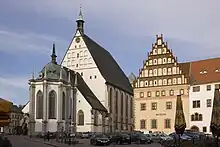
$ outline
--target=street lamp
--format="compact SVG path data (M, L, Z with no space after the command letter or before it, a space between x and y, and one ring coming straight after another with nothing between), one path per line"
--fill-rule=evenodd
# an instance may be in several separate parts
M69 119L69 145L71 145L71 114L68 119Z

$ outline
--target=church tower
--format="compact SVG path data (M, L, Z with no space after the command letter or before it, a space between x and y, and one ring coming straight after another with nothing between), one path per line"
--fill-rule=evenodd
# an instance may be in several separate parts
M79 30L83 35L84 31L84 23L82 11L81 6L80 9L79 15L76 21L77 23L77 30Z

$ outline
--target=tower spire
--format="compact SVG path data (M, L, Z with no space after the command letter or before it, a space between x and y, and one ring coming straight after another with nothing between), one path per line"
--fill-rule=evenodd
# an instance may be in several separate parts
M53 43L52 56L51 54L52 63L57 64L56 59L57 55L56 57L55 47L55 43Z
M77 30L78 30L82 33L84 33L84 22L82 10L82 8L80 5L80 10L77 20L76 19L77 25Z

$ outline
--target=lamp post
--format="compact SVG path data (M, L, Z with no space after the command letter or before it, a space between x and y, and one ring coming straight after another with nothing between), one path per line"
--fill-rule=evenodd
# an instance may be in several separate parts
M71 145L71 114L69 117L69 145Z

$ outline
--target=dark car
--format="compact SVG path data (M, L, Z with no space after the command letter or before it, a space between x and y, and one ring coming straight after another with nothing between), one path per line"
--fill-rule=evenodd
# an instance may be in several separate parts
M146 144L146 143L150 144L151 142L151 140L143 134L141 133L135 133L130 135L131 139L131 142L134 142L138 144Z
M115 135L111 135L110 139L111 137L111 142L113 142L117 144L123 144L124 143L131 144L131 140L129 135L127 134L113 134Z
M185 134L184 134L180 136L181 141L185 142L186 141L191 141L192 139L192 137L188 136ZM171 136L174 140L175 141L176 141L180 138L179 137L175 132L168 135Z
M93 145L107 145L111 144L111 140L110 139L107 135L101 134L95 134L97 135L93 135L90 139L90 144Z

